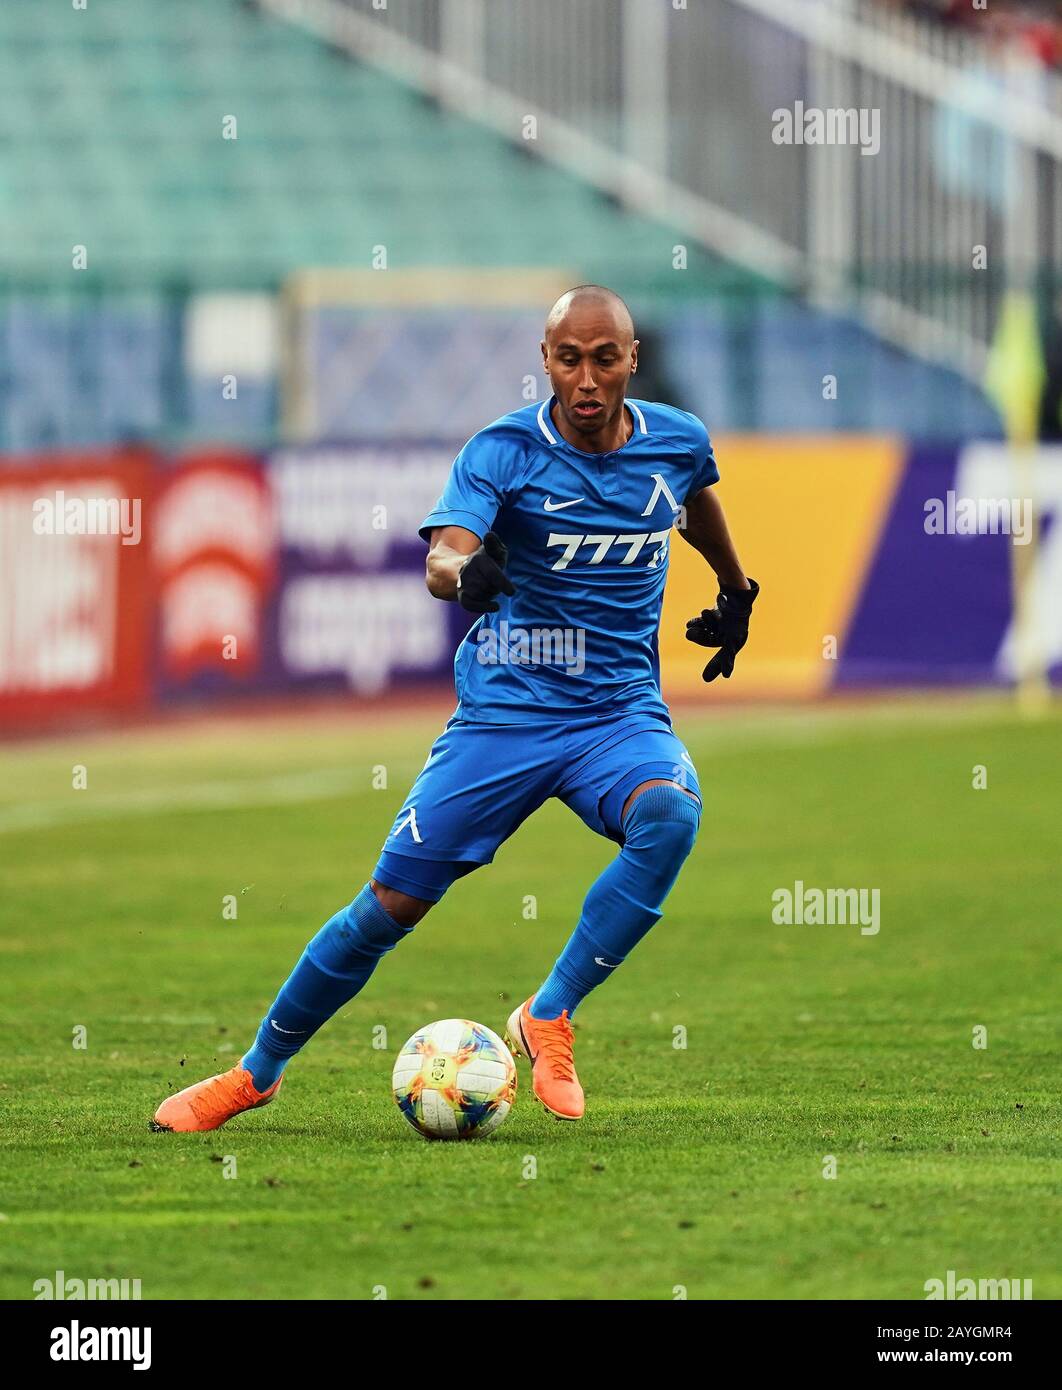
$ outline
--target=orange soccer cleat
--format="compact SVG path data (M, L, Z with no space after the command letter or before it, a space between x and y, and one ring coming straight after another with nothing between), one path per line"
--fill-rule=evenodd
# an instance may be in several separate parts
M556 1020L542 1020L531 1017L531 998L513 1012L508 1021L505 1040L514 1054L527 1058L532 1064L532 1081L534 1093L546 1109L558 1119L577 1120L584 1115L584 1094L575 1072L573 1052L573 1034L566 1009Z
M244 1111L270 1104L283 1082L283 1075L265 1092L256 1091L250 1071L239 1065L227 1071L194 1084L167 1098L158 1108L152 1122L153 1130L185 1133L214 1130Z

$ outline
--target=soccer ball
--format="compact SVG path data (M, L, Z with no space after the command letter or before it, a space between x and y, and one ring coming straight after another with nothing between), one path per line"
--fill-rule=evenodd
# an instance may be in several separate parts
M485 1136L498 1128L510 1111L517 1088L517 1074L514 1060L502 1040L488 1027L468 1020L446 1019L422 1027L407 1041L396 1058L392 1078L393 1095L403 1115L418 1133L430 1139L466 1139Z

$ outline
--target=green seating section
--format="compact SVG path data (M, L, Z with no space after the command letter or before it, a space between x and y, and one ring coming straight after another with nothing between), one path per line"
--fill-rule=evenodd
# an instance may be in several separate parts
M0 7L0 271L11 280L61 278L70 268L72 247L86 245L90 269L110 280L160 275L197 284L269 284L299 266L369 266L374 245L386 244L391 267L435 265L556 265L646 289L681 291L735 280L735 271L694 252L685 276L671 270L671 248L680 235L647 219L626 215L577 180L523 155L501 137L439 110L401 84L332 50L309 33L230 0L92 0L84 11L57 0L4 0ZM236 117L238 139L222 139L224 117Z

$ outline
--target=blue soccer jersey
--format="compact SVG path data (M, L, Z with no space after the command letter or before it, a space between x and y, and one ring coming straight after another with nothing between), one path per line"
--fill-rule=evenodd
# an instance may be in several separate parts
M456 458L442 496L419 530L427 540L433 528L456 524L481 537L493 529L509 549L507 572L515 587L514 596L498 595L499 612L480 616L458 648L454 665L459 719L500 725L638 711L668 717L659 687L657 637L668 565L670 536L684 502L720 477L706 428L695 416L666 405L626 400L634 426L630 440L617 451L600 454L585 452L564 441L551 419L552 398L503 417L475 435Z

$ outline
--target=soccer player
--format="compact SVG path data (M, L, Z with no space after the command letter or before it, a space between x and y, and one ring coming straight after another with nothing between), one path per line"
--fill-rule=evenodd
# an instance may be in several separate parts
M702 805L694 764L673 730L659 687L657 637L673 527L705 558L720 583L716 605L686 624L689 640L718 650L704 670L705 680L731 676L759 587L741 569L714 486L719 476L708 435L700 420L678 409L627 397L639 354L630 313L615 292L583 285L564 294L549 312L541 350L554 395L499 419L471 439L456 458L442 496L420 529L429 546L426 583L431 594L481 615L458 648L455 664L458 703L394 821L370 880L311 940L262 1022L254 1043L238 1065L167 1098L154 1115L157 1129L205 1131L275 1099L287 1063L327 1020L363 988L382 956L404 940L457 879L491 861L498 847L549 797L561 798L590 829L617 842L619 853L589 889L578 923L548 977L508 1018L507 1040L531 1064L534 1094L559 1119L578 1120L585 1100L575 1071L571 1018L582 999L610 976L651 928L695 840Z

